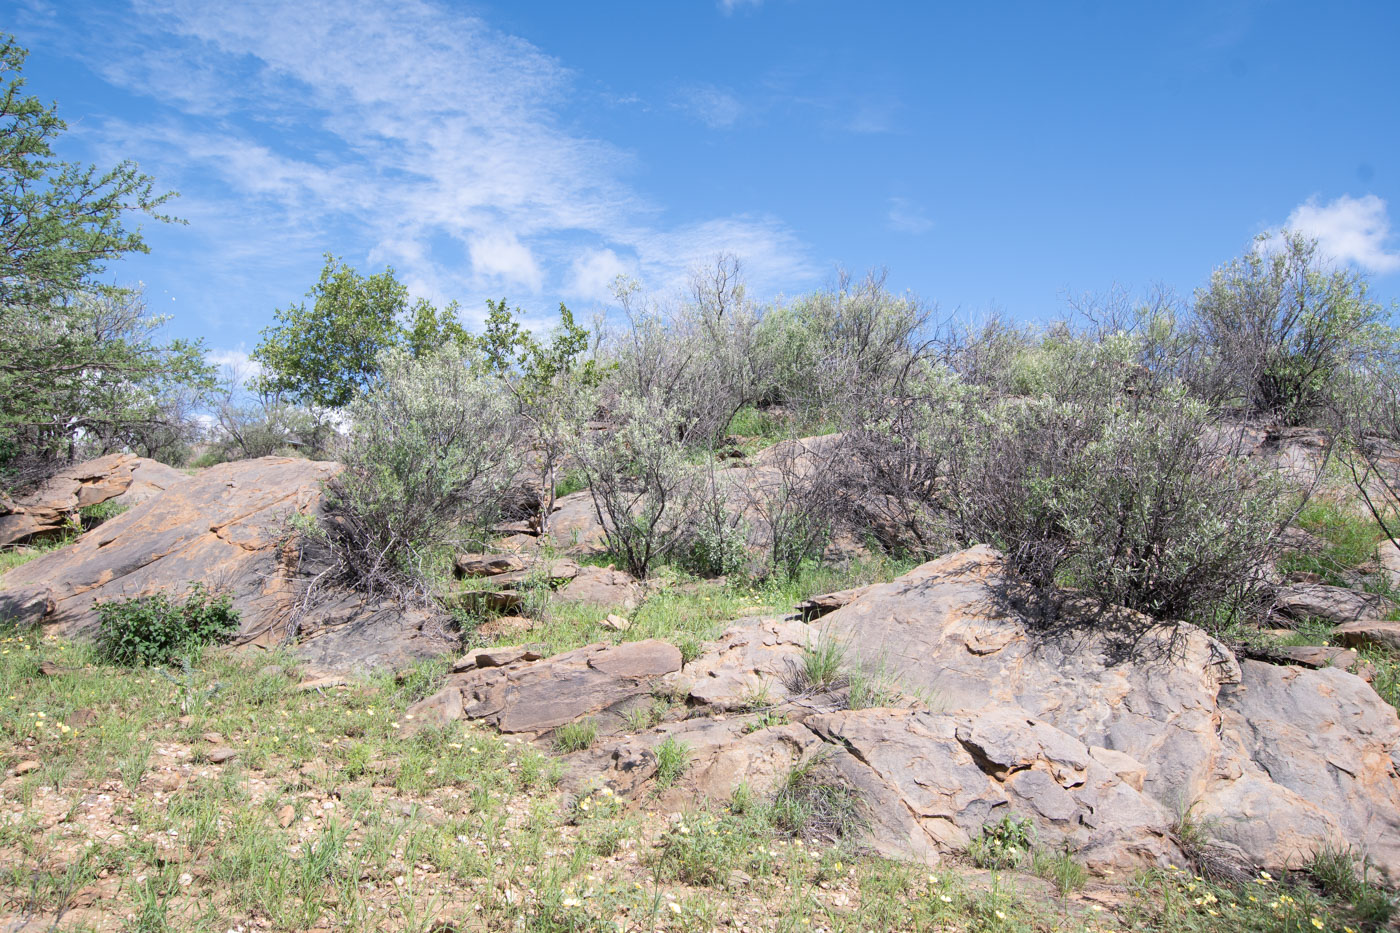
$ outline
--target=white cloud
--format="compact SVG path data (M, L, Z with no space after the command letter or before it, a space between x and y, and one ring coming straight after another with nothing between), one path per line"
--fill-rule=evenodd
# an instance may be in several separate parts
M756 8L762 5L763 0L718 0L718 6L726 15L730 15L738 9L746 7L752 7Z
M1338 261L1351 263L1369 272L1385 274L1400 270L1400 244L1394 244L1386 202L1372 193L1358 198L1344 195L1326 204L1321 204L1314 197L1293 210L1284 226L1318 240L1320 252Z
M522 286L533 292L539 292L543 281L543 274L530 249L519 241L513 234L491 233L471 237L468 245L473 270L484 287L499 283L508 286Z
M675 105L712 129L722 129L732 127L744 113L743 105L732 93L710 84L697 84L685 87L676 94L674 99Z
M236 349L213 349L206 351L205 357L209 363L219 368L224 377L233 379L240 386L263 373L262 363L250 359L249 353L240 347Z
M902 197L894 197L889 200L887 219L889 227L897 232L918 235L929 232L934 226L934 222L927 216L922 207Z
M620 275L635 275L636 267L625 262L611 249L590 249L573 260L565 289L566 294L584 299L603 302L609 299L613 282Z
M663 219L663 211L620 180L634 156L608 142L583 135L559 119L571 95L573 76L561 63L523 40L496 30L481 19L429 0L308 0L292 5L271 0L214 6L195 0L136 0L123 28L85 34L74 50L110 81L160 101L150 121L89 121L84 130L92 143L140 161L143 168L184 193L178 207L228 280L254 280L268 268L316 263L322 250L393 264L405 282L420 283L438 296L461 298L469 314L480 314L480 298L503 284L535 293L596 286L600 267L578 264L581 242L607 242L614 257L635 255L640 273L668 276L692 260L691 248L704 231L723 231L733 238L714 247L739 253L752 271L806 269L806 248L785 225L771 218ZM686 108L713 127L729 126L742 117L743 105L721 87L697 86L684 94Z

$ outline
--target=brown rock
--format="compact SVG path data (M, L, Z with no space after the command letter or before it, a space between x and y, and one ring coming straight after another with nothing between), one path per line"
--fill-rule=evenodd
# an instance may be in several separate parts
M297 684L294 690L300 692L322 691L326 689L345 685L348 681L346 677L339 675L329 675L310 679Z
M616 614L610 614L598 623L600 627L611 631L620 632L624 632L630 629L631 625L630 621Z
M327 555L312 541L299 557L286 547L289 514L321 515L324 503L323 483L340 471L336 463L272 457L213 466L140 503L78 538L73 544L42 556L6 574L6 589L0 592L0 619L45 596L49 607L40 622L62 636L89 635L96 627L95 601L160 593L182 593L193 579L231 595L242 621L238 644L273 645L286 642L290 620L296 620L297 650L310 668L325 672L401 667L442 650L444 641L431 635L428 613L406 612L388 601L369 603L360 593L332 591L309 613L294 612L305 582L325 568Z
M211 731L203 733L201 737L205 742L215 746L221 745L224 741L224 736L220 733Z
M458 673L475 668L499 667L519 661L532 661L540 659L541 655L531 648L519 646L502 647L478 649L469 652L453 664L452 671Z
M1332 634L1348 647L1377 646L1400 652L1400 622L1373 620L1364 620L1338 626Z
M585 490L559 498L556 502L548 524L549 537L558 548L573 556L590 556L605 553L607 549L605 528L600 521L590 491Z
M456 557L454 564L454 571L457 577L488 577L510 572L524 570L529 564L523 557L512 554L463 554Z
M284 829L290 826L295 818L295 808L289 804L280 807L276 813L276 819L279 826Z
M73 523L80 508L112 500L121 505L131 506L150 498L163 490L187 481L188 477L180 471L154 461L123 453L111 454L65 468L32 493L13 501L7 500L0 504L0 546L20 543L32 537L57 534Z
M817 638L814 628L796 621L750 620L732 627L722 634L716 643L685 667L680 683L687 689L691 703L722 711L747 708L765 696L768 703L778 703L788 697L787 685L791 671L801 664L805 648Z
M223 764L237 757L238 751L232 747L224 746L219 746L209 750L205 756L210 763L217 764Z
M488 721L505 732L543 732L584 716L601 716L604 731L611 727L629 701L650 700L651 685L659 678L680 669L680 651L665 641L649 640L615 646L592 645L542 660L528 661L525 656L497 667L474 666L451 676L442 690L408 710L416 722L431 717L435 720L448 720L462 716Z
M76 729L85 728L95 723L99 717L95 710L88 708L83 708L74 711L68 716L66 722L72 728Z
M40 762L33 759L26 759L17 763L13 770L14 775L19 776L27 774L37 770L41 767Z
M1393 591L1400 591L1400 551L1392 541L1385 540L1378 546L1378 559L1381 570Z

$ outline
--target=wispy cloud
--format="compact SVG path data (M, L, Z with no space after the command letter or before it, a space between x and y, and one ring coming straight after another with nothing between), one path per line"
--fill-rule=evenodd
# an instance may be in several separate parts
M721 129L733 126L743 114L744 108L740 101L730 92L711 84L696 84L680 89L673 98L675 106L685 111L712 129Z
M933 229L935 223L926 214L922 207L902 197L894 197L889 200L887 219L888 226L894 231L914 235L921 235Z
M1386 202L1373 193L1358 198L1344 195L1324 204L1313 198L1295 208L1288 217L1285 227L1302 233L1317 240L1320 251L1336 261L1351 263L1367 271L1378 274L1386 274L1400 271L1400 243L1394 243Z
M756 8L762 5L763 0L718 0L718 7L727 15L734 13L737 9L749 7Z
M783 287L813 275L804 246L783 223L770 217L666 218L666 212L622 181L635 157L610 143L580 133L561 119L574 79L564 64L480 19L426 0L310 0L297 4L255 2L214 7L197 0L135 0L131 29L98 37L74 50L109 81L160 102L150 121L112 120L85 129L92 141L141 160L143 167L183 189L180 210L230 265L299 262L326 250L393 264L407 282L436 295L471 298L503 289L597 299L603 275L622 269L663 284L681 275L699 244L743 254L757 287ZM696 86L677 99L711 127L733 126L744 110L734 95L716 86Z

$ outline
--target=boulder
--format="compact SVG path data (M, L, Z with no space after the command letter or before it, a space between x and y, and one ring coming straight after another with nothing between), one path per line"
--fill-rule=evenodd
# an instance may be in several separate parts
M1383 540L1378 548L1378 562L1380 566L1381 572L1393 591L1400 591L1400 550L1391 540Z
M1295 619L1318 618L1337 624L1379 616L1395 606L1393 602L1381 596L1347 588L1315 583L1295 583L1279 587L1275 594L1275 609L1285 615Z
M80 508L110 501L128 507L141 503L162 491L185 482L189 479L183 472L155 461L125 453L115 453L64 468L31 493L14 500L0 500L0 546L19 544L35 537L57 534L73 524Z
M1364 620L1344 624L1333 630L1333 635L1349 648L1368 646L1376 646L1400 652L1400 622L1373 620Z
M400 667L444 650L447 643L435 630L437 618L429 612L406 612L391 602L369 600L351 591L327 591L314 607L302 612L301 601L307 582L324 567L324 556L311 544L300 554L287 544L293 536L289 521L292 515L320 516L324 505L323 482L339 472L337 463L273 457L216 465L144 501L83 535L66 547L41 556L5 574L0 592L0 618L33 615L41 601L46 610L36 621L64 637L89 636L97 625L96 602L163 592L178 596L194 581L231 596L242 622L235 644L266 646L293 642L313 673Z

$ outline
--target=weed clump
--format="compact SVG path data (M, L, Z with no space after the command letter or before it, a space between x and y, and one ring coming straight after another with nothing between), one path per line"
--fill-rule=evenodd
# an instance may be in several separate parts
M240 614L232 605L232 597L227 594L216 595L201 583L192 583L183 599L174 599L163 593L129 599L100 602L95 606L100 620L96 641L99 655L106 662L122 666L158 665L169 664L206 646L228 642L239 629Z

